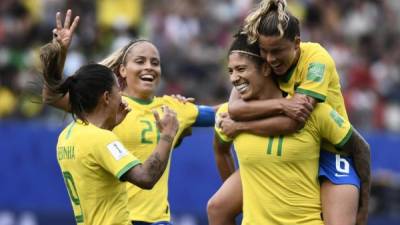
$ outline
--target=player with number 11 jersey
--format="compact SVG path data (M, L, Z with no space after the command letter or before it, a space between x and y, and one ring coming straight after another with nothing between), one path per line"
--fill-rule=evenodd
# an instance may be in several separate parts
M233 142L238 158L243 190L243 219L242 224L316 224L323 225L321 218L320 186L318 180L318 172L321 140L324 139L334 144L339 148L343 146L352 135L352 128L349 122L343 119L339 123L337 119L338 113L327 104L321 102L316 107L302 130L291 135L271 137L264 137L242 132L232 140L222 133L220 128L216 127L216 132L221 140L225 142ZM220 107L217 115L227 111L227 103Z

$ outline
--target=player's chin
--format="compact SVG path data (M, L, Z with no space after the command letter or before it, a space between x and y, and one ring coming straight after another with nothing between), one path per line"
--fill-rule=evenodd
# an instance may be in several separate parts
M243 93L240 93L241 100L242 98L244 101L251 100L253 97L252 92L249 90Z
M283 66L279 66L281 67L275 68L273 70L274 74L278 76L282 76L286 75L287 71L287 69Z

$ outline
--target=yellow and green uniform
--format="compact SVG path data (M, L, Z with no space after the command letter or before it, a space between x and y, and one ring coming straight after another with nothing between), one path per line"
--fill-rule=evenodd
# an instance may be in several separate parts
M72 123L63 130L59 137L57 147L57 159L61 169L71 202L77 224L92 225L126 225L130 224L129 215L127 208L127 199L126 184L119 180L124 173L140 163L138 159L126 150L117 137L113 132L99 128L91 124L85 124L78 121Z
M343 97L341 91L340 79L336 69L335 63L327 51L318 43L302 42L300 45L300 57L296 66L291 69L286 75L278 78L280 89L292 96L296 93L300 93L314 98L321 102L325 102L335 109L344 119L348 120ZM338 153L332 145L324 142L323 145L323 149L333 152Z
M198 113L198 109L195 104L188 103L184 104L169 96L155 97L150 101L146 101L125 97L124 99L132 110L127 116L121 124L116 127L113 131L122 141L129 151L139 158L143 162L148 158L156 147L160 137L160 133L157 129L152 111L157 109L162 118L161 106L165 105L176 112L179 123L179 130L175 139L174 144L184 129L190 127L196 120ZM160 179L151 190L144 190L131 184L127 184L128 194L129 198L128 203L128 208L130 215L130 220L135 221L155 222L160 221L170 221L170 213L168 199L168 182L170 163Z
M220 129L216 127L216 132L222 141L233 142L238 159L243 190L243 219L242 224L247 225L294 224L323 225L320 215L321 211L320 188L318 177L320 142L323 138L339 147L344 145L352 134L352 128L348 121L339 116L342 120L338 120L336 111L327 104L322 103L317 105L302 130L291 135L266 137L259 136L247 133L241 133L233 140L222 134ZM227 104L223 104L219 109L217 113L227 112Z

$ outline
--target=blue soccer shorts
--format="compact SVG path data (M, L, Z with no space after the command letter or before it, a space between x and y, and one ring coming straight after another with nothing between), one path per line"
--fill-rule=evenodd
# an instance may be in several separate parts
M360 178L356 172L352 158L348 156L344 156L323 150L321 150L319 164L319 178L325 178L332 182L333 184L337 185L341 185L346 184L353 185L360 189Z

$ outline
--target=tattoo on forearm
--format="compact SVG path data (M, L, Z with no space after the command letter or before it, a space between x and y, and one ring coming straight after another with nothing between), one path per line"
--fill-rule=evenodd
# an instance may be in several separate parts
M164 171L167 165L168 161L168 159L163 161L164 160L161 160L159 153L153 153L148 159L149 171L148 173L152 181L154 180L158 180L160 178Z

